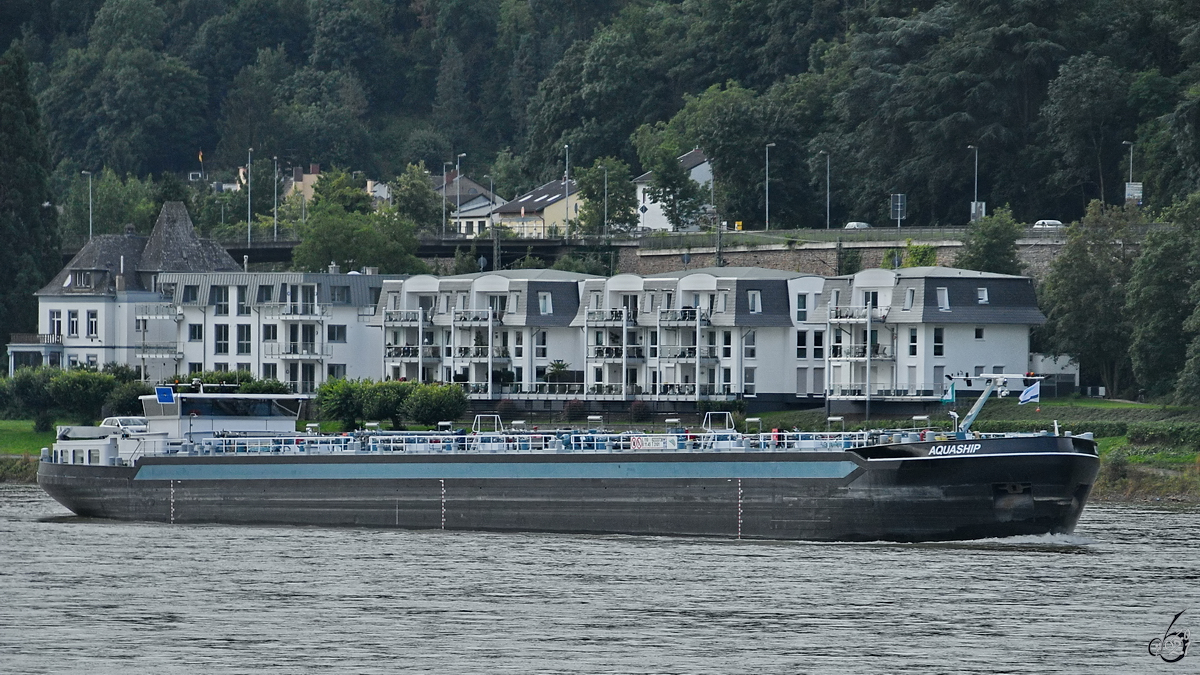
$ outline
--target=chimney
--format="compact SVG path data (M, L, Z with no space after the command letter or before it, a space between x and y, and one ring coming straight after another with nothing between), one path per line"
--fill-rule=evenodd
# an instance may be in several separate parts
M248 271L248 255L244 255L243 258L243 269L244 271Z
M302 167L296 166L298 167L293 167L293 181L297 183L302 183L304 174Z
M331 261L328 267L328 273L333 274L340 274L340 268L335 261Z
M308 173L312 175L316 175L320 174L320 165L315 163L311 164L310 165Z

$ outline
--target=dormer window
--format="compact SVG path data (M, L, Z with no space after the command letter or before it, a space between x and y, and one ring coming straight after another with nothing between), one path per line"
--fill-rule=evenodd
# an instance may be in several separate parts
M948 292L948 288L944 287L939 287L936 289L939 311L950 311L950 306Z
M915 288L907 288L906 291L903 307L903 311L910 311L914 305L915 299Z
M72 271L71 285L78 289L88 289L93 287L93 275L91 271Z
M978 304L989 304L988 289L985 287L977 288L977 298Z
M761 295L761 291L755 290L751 290L747 292L747 297L749 309L749 313L762 313Z
M198 285L185 285L183 288L182 298L181 303L196 303L198 300Z

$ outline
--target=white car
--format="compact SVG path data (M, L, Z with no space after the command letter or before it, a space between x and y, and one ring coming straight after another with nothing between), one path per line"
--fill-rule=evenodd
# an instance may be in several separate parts
M849 222L844 226L844 229L868 229L872 227L869 223L857 221Z
M1050 219L1043 219L1035 222L1033 226L1034 229L1050 229L1061 228L1063 225L1062 221Z
M136 417L129 416L125 417L110 417L106 418L101 422L100 427L118 429L126 433L144 433L148 431L148 423L146 417Z

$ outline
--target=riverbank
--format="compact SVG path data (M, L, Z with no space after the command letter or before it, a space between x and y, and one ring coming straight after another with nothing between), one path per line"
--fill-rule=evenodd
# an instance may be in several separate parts
M36 483L39 456L25 456L9 455L0 457L0 483Z

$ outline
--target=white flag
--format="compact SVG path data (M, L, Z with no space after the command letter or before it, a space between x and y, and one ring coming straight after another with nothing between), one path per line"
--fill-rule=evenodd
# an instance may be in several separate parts
M1040 402L1040 380L1035 382L1024 390L1019 397L1019 405L1022 405L1033 402Z
M956 398L955 385L955 381L952 380L947 390L941 398L941 403L947 404L951 404L955 403Z

